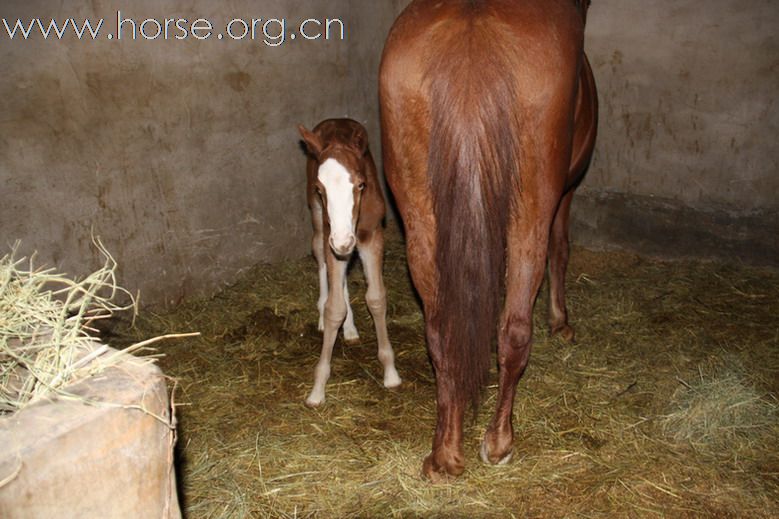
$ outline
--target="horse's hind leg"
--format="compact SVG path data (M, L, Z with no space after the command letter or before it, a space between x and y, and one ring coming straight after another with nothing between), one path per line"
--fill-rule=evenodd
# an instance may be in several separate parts
M325 399L325 385L329 378L332 353L338 331L346 316L346 308L343 290L343 281L346 272L347 262L336 259L332 253L326 253L330 290L324 307L324 330L322 348L319 361L315 369L315 376L313 389L306 400L306 406L315 407L323 403Z
M532 214L514 221L513 231L509 232L505 306L500 321L498 335L499 384L496 412L487 430L481 447L480 456L485 463L502 464L510 462L513 446L512 411L517 384L528 363L531 348L532 330L532 314L534 301L543 277L546 260L546 251L550 217L533 219Z
M565 278L569 255L569 225L570 207L574 192L573 189L564 195L556 212L552 226L549 247L549 288L550 292L549 305L549 321L552 334L558 334L567 341L574 341L574 330L568 323L568 319L565 298Z
M391 388L399 386L401 381L394 364L394 353L388 337L386 321L386 290L383 280L382 268L384 248L383 235L381 231L377 229L365 243L360 243L358 247L367 283L367 289L365 297L367 305L374 321L378 345L378 357L384 369L383 381L384 387Z
M435 240L434 232L435 226L431 209L427 218L421 218L406 225L406 233L409 269L425 309L426 339L436 378L436 396L437 418L436 427L430 454L424 460L422 470L423 475L435 483L446 479L450 476L459 476L464 470L463 435L463 421L467 403L458 399L452 387L452 374L446 372L442 356L446 354L444 342L446 338L441 336L439 324L432 318L438 275L436 270L434 246Z

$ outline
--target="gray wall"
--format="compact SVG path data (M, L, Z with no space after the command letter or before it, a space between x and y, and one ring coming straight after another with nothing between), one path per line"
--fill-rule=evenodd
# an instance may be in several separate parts
M310 230L304 196L304 158L298 145L297 122L312 126L325 117L348 116L367 123L376 147L379 140L374 84L380 49L395 14L394 6L371 8L361 0L236 1L224 2L169 0L66 2L5 0L0 3L0 19L106 18L103 35L115 29L116 11L139 22L147 18L208 18L221 25L233 18L288 17L291 31L304 18L341 18L348 32L346 41L289 40L274 49L259 41L196 40L144 41L118 40L80 41L71 35L60 41L46 41L39 35L23 42L0 35L0 242L3 246L21 238L23 254L38 249L40 260L80 276L99 264L89 233L99 235L120 263L120 282L133 291L140 289L145 303L170 304L194 294L207 293L253 263L301 256L308 251Z
M779 146L779 108L776 102L779 89L779 3L773 0L659 0L652 2L598 0L593 2L588 19L586 44L600 90L600 132L594 160L574 208L575 234L585 245L619 245L661 255L722 256L779 265Z

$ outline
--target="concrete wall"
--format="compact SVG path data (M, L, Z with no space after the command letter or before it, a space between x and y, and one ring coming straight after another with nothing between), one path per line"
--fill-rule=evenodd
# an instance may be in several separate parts
M140 288L144 302L173 304L192 294L209 292L248 265L306 254L309 246L309 222L304 196L304 158L298 145L297 122L312 126L322 118L347 115L369 124L372 142L379 142L374 80L382 42L395 14L392 6L372 8L360 0L235 1L224 2L169 0L89 1L4 0L0 5L0 19L45 19L106 19L99 41L80 41L71 34L60 41L33 36L26 40L10 40L0 25L0 241L3 246L21 238L23 254L38 249L39 260L80 276L99 263L89 233L99 235L120 263L120 283L134 291ZM347 40L307 41L299 37L272 48L259 41L203 40L130 40L131 26L125 25L123 40L109 39L118 11L139 23L148 18L209 18L220 30L230 18L288 18L290 33L306 18L340 18L346 26Z
M589 11L586 44L600 90L600 132L594 160L574 208L575 233L584 244L619 245L661 255L698 255L737 258L760 263L779 264L779 147L779 107L776 102L779 89L779 4L772 0L660 0L653 2L596 0Z

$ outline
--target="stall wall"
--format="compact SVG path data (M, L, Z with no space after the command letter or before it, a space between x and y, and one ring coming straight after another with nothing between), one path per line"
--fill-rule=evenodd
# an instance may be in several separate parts
M119 262L120 281L132 291L140 290L145 303L174 304L193 294L209 293L253 263L299 257L308 251L309 224L304 194L304 161L295 125L313 126L322 118L348 116L369 124L372 141L379 143L374 75L383 38L396 13L392 6L372 8L360 0L235 1L225 2L171 0L91 1L4 0L0 5L0 197L0 242L4 248L21 239L20 255L38 251L38 261L80 276L101 262L91 239L98 236ZM85 20L104 21L97 39L75 36L71 25L60 40L53 31L45 39L36 24L26 40L21 32L38 18L47 29L53 18L61 27L71 17L81 29ZM252 26L251 19L263 19L255 27L255 39L234 40L225 34L227 23L236 17ZM165 19L187 19L186 29L200 17L214 24L212 37L198 40L208 31L190 31L184 39L174 20L164 33ZM262 25L272 18L285 19L286 36L281 44L279 22ZM299 24L310 19L304 30L308 36L323 35L315 41L302 38ZM326 20L340 20L344 27L331 23L330 39L325 39ZM245 27L238 21L231 26L233 36L241 36ZM158 23L163 26L163 33L152 40ZM125 21L119 40L118 17ZM17 18L22 24L11 39Z
M311 126L325 117L350 116L366 124L376 156L380 157L376 76L385 34L407 0L368 2L358 0L230 1L137 0L91 1L4 0L0 5L0 50L0 244L6 248L21 239L20 255L39 250L38 261L80 276L101 263L91 238L98 235L120 263L119 281L149 304L174 304L191 295L209 293L254 263L302 256L308 252L309 223L304 197L303 156L295 129L298 122ZM779 192L776 95L779 90L779 4L770 0L713 0L704 4L690 0L644 2L597 0L590 10L585 44L601 90L600 135L593 164L573 207L574 239L585 246L625 247L649 254L713 256L772 264L778 262ZM146 19L209 19L215 25L210 39L176 38L175 23L167 38L143 38L139 25ZM33 21L70 20L105 20L98 39L74 36L71 26L61 39L51 32L46 40L36 26L26 40L21 33ZM342 21L343 40L335 27L330 39L305 40L298 27L306 19ZM215 38L233 18L260 19L254 39ZM136 23L136 39L125 22L121 40L107 36L116 32L118 14ZM265 37L261 24L274 17L286 20L285 40L278 45L278 24L272 22ZM156 33L153 22L145 24L146 36ZM13 39L9 35L18 18L22 23Z
M627 247L648 253L675 256L709 256L779 265L779 148L776 144L779 131L779 108L776 103L779 86L779 4L771 0L659 0L652 3L599 0L591 4L585 41L598 83L601 102L599 136L595 157L574 209L575 233L584 244Z

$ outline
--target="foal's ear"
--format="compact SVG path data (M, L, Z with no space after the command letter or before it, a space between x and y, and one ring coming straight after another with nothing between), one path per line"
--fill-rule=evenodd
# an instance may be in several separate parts
M355 128L352 135L351 140L356 149L360 150L361 154L364 155L368 152L368 144L369 146L367 135L364 129L360 128Z
M315 157L319 157L323 149L323 144L321 138L316 134L308 130L302 125L298 125L298 129L301 136L306 145L308 152Z

